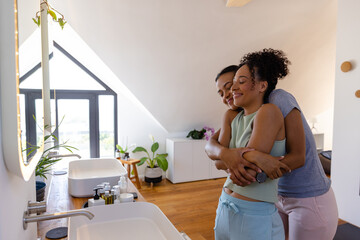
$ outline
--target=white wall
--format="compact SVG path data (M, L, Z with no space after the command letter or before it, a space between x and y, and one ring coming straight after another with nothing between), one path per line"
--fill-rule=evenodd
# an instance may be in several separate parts
M29 224L27 231L23 230L22 221L23 213L26 209L28 200L35 200L35 182L33 177L27 182L7 171L4 161L2 143L2 133L0 128L0 187L2 196L0 199L0 239L36 239L36 224ZM14 15L14 2L6 0L1 0L0 4L0 80L15 81L15 49L14 34L15 28L13 23ZM1 111L0 116L0 121L7 114Z
M360 149L360 124L360 99L355 97L355 91L360 89L360 71L359 67L360 57L360 48L359 44L360 36L360 30L358 26L360 19L358 12L360 8L360 2L355 0L342 0L338 2L338 22L336 52L336 70L335 93L333 154L331 170L334 191L336 196L339 210L339 217L347 221L360 227ZM351 61L354 69L349 72L344 73L340 70L340 66L345 61Z
M105 3L92 0L81 0L75 1L65 0L53 2L54 6L64 13L69 23L86 43L114 74L119 82L119 87L125 86L145 108L146 112L119 96L119 105L123 106L119 115L121 125L118 132L120 136L129 136L129 141L142 145L146 144L148 134L152 132L163 145L168 135L189 131L195 128L199 129L206 125L216 128L220 126L221 116L225 109L215 90L214 77L225 66L238 63L241 56L248 52L268 47L283 49L293 63L290 68L291 74L278 86L293 93L298 100L308 120L318 118L317 129L321 132L325 132L325 149L332 149L332 121L335 51L336 11L336 0L307 0L299 1L277 0L272 1L262 0L253 1L241 8L226 8L224 0L171 0L167 1L155 0L144 1L122 0L110 0Z

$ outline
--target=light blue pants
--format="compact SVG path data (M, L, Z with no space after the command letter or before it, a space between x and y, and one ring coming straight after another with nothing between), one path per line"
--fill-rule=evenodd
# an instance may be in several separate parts
M239 240L237 239L246 240L284 240L285 238L282 220L279 215L275 204L266 202L254 202L242 200L231 196L224 192L224 189L220 197L218 207L216 213L215 226L214 228L216 240Z

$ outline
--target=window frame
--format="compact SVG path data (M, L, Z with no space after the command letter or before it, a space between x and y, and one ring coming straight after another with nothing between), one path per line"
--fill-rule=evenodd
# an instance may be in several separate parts
M54 99L54 95L56 96L55 107L56 115L55 124L59 124L59 120L57 104L58 100L69 99L84 99L89 100L89 122L90 154L91 158L100 158L100 151L99 106L99 96L108 95L112 95L114 98L114 151L115 149L118 138L117 113L117 94L88 69L58 44L54 40L53 42L54 46L75 64L92 77L94 81L98 82L105 90L51 90L51 99ZM25 110L26 132L26 141L32 145L36 145L36 123L31 116L35 116L35 99L42 99L42 92L38 89L20 89L20 94L25 94ZM20 78L20 83L30 76L41 67L41 63L39 63ZM59 136L57 129L54 133L55 136ZM52 52L49 56L50 60L53 56Z

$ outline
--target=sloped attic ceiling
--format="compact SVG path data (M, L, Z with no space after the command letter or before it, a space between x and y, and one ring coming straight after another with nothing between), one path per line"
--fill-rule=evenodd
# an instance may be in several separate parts
M242 55L248 52L268 47L283 49L291 60L300 55L312 53L304 50L304 46L311 50L311 44L316 48L324 44L329 35L334 35L335 26L321 29L322 24L335 22L336 0L305 0L299 1L277 0L254 0L240 8L226 8L226 0L148 0L144 1L122 0L97 1L93 0L62 1L53 1L52 4L65 15L68 21L75 30L117 76L134 94L163 126L170 132L184 131L205 125L218 127L225 109L216 93L214 79L217 73L225 66L238 63ZM290 80L298 77L295 65Z

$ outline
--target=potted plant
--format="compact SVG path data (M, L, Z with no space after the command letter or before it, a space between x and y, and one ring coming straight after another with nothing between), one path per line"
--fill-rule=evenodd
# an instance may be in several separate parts
M126 154L128 157L129 155L129 151L136 146L134 145L130 145L128 148L127 144L125 147L121 147L118 143L116 146L116 158L120 157L121 159L125 159ZM120 156L117 155L119 154Z
M206 140L209 140L212 135L214 135L214 129L210 127L204 126L200 131L195 129L189 132L187 136L186 136L187 138L190 137L193 139L203 139L205 135Z
M140 166L144 164L146 162L148 166L145 170L145 182L151 183L157 183L161 181L162 179L162 170L165 171L168 169L168 163L167 158L168 154L164 153L160 154L156 153L159 147L159 143L154 141L154 137L150 135L150 137L152 141L151 152L151 156L149 153L144 147L137 147L131 152L135 153L138 152L142 152L146 153L147 156L141 158L139 163L136 165Z
M57 144L53 144L53 146L46 149L45 148L39 161L36 166L35 171L35 175L38 179L36 182L36 201L43 201L45 192L46 183L40 179L47 179L47 175L51 169L53 165L62 159L53 154L54 152L62 148L72 153L72 149L78 150L77 148L67 145L67 140L66 142ZM49 134L44 136L44 142L57 140L59 142L57 138L53 133L58 129L56 128L53 132ZM40 148L40 146L32 145L27 149L22 151L30 150L27 155L29 155L33 152Z

